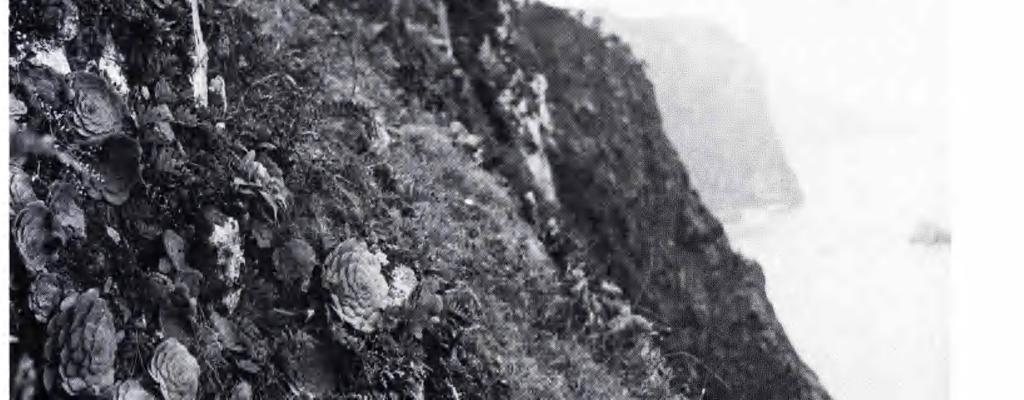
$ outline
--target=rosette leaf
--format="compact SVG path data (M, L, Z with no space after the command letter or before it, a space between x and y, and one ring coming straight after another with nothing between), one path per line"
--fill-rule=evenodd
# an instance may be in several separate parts
M332 307L338 316L345 322L361 332L370 333L374 331L379 320L380 311L388 305L389 286L380 268L388 262L385 254L370 252L363 241L349 240L338 245L326 259L322 280L324 286L332 295Z
M64 232L50 210L42 201L37 200L28 204L18 213L14 223L15 235L15 242L26 268L31 272L36 273L44 271L47 265L57 261L59 257L58 251L64 244Z
M173 338L167 338L156 349L149 365L149 374L159 386L164 400L195 400L198 391L200 368L196 359L185 346Z
M101 298L97 289L91 289L82 294L69 296L60 304L60 312L51 319L47 327L48 339L45 348L48 364L49 379L56 385L58 379L64 391L71 395L85 395L98 396L114 384L116 350L119 340L114 324L114 318L109 309L107 301ZM52 391L55 385L50 385Z
M29 307L38 322L45 323L49 320L54 311L58 308L63 297L63 285L58 275L51 273L42 273L36 277L30 285L29 296Z
M45 66L38 66L23 62L12 77L12 88L18 88L24 95L24 99L31 108L47 112L63 108L66 104L70 93L62 75L52 68Z
M120 205L126 202L130 196L130 191L141 179L141 159L142 151L140 145L136 140L124 135L116 134L105 138L101 141L97 155L98 159L94 168L97 174L92 176L91 185L95 195L114 205Z
M74 72L70 78L70 87L73 93L72 106L72 123L78 134L83 138L88 138L118 134L124 131L127 114L127 109L122 100L104 79L98 75L87 72Z
M14 165L10 165L10 194L11 210L17 212L30 203L38 199L32 187L32 179L20 166Z
M61 226L76 237L84 238L86 234L85 214L82 208L78 204L76 200L77 192L75 185L69 182L63 181L59 181L50 186L48 202L52 210L59 225Z

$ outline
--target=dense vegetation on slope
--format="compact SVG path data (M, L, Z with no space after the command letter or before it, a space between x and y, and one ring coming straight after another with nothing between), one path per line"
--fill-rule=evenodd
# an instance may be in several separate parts
M413 78L430 82L431 49L412 42L395 49L372 29L377 9L308 8L297 2L249 2L236 8L214 3L202 13L212 50L209 74L226 80L227 107L195 107L186 75L189 48L185 10L126 3L77 3L82 29L73 42L61 43L73 70L102 74L83 42L102 50L106 33L130 43L123 27L170 23L160 36L142 36L148 47L121 48L130 95L115 99L136 112L126 116L122 134L141 143L141 182L129 188L127 201L117 205L75 194L71 201L84 211L85 236L60 240L55 259L38 271L27 270L18 245L11 257L14 388L11 396L61 397L67 390L56 375L43 379L53 359L43 354L48 311L36 320L38 287L57 287L56 302L95 287L110 311L119 337L113 369L119 386L96 386L110 397L138 385L155 394L159 382L145 371L159 344L174 337L199 361L199 398L216 398L248 386L257 397L386 398L627 398L626 382L592 357L590 347L574 335L542 327L546 321L568 319L576 310L566 283L504 187L455 144L466 131L449 122L426 87L415 87ZM366 334L337 320L318 278L335 243L356 238L389 258L383 271L393 285L393 271L410 267L422 284L411 302L386 310L375 334ZM34 5L16 4L15 30L24 33L12 55L22 60L14 72L12 99L27 104L25 113L15 115L15 141L53 135L61 149L86 146L67 134L76 110L39 93L64 81L58 72L32 62L34 42L51 40L57 23ZM64 180L85 188L89 179L57 161L51 151L11 154L29 179L31 195L55 210L58 198L49 183ZM215 233L225 219L235 221L241 252L240 297L234 307L226 307ZM275 255L295 240L310 244L315 265L306 294L290 284L295 273ZM629 384L653 398L671 397L657 370L644 367ZM171 110L172 141L151 140L161 125L140 123L147 110L166 104ZM180 243L186 267L163 269L160 261L173 253L169 243ZM237 184L251 179L253 167L269 171L266 185ZM445 306L437 309L426 299L439 297ZM282 182L286 190L270 193L274 182ZM591 301L617 302L612 294ZM168 230L181 239L168 242ZM45 227L63 235L63 227ZM620 340L634 342L627 331Z
M341 4L312 1L209 2L194 10L178 2L83 1L12 2L12 211L11 264L12 398L57 398L86 393L119 400L160 394L165 398L588 398L809 398L807 384L786 374L805 374L770 314L755 267L729 252L718 225L700 206L670 148L662 145L648 83L622 49L608 53L600 35L555 11L542 8L525 13L527 23L549 17L571 29L610 69L597 73L579 48L565 54L569 66L582 68L587 86L608 72L618 83L599 83L593 106L608 112L599 125L577 125L565 108L566 76L550 68L549 51L571 50L563 37L552 48L517 26L518 11L506 2L360 1ZM194 16L208 45L209 106L196 101ZM525 75L531 64L551 77L553 99L544 99L544 79ZM793 371L758 379L751 371L777 371L775 362L785 357ZM643 124L614 135L620 117ZM671 298L661 284L689 290ZM532 43L536 53L519 53L515 44ZM656 226L658 236L640 234Z

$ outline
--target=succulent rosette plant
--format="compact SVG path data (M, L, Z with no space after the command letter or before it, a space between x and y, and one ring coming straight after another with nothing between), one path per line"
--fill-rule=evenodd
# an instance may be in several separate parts
M32 274L44 271L47 265L58 260L59 256L58 251L63 245L65 239L63 230L48 207L39 199L26 205L17 215L14 222L15 242L25 266Z
M31 178L20 166L14 165L10 165L10 196L11 212L17 212L27 205L38 199L33 190L32 185Z
M120 205L126 202L130 196L130 191L141 179L141 159L142 151L138 141L122 134L117 134L103 138L99 145L96 162L93 168L96 174L91 177L91 186L94 196L101 198L114 205Z
M65 181L58 181L51 185L49 191L48 203L54 214L58 224L76 237L86 237L86 230L85 215L83 209L77 204L77 190L75 184Z
M189 352L187 348L176 339L168 337L155 350L149 366L149 374L159 386L161 392L165 400L194 400L198 393L200 369L196 358Z
M89 138L117 134L123 132L127 115L127 109L122 100L101 76L88 72L74 72L69 79L71 90L73 94L72 103L72 123L78 134L83 138Z
M57 274L49 273L42 273L37 276L30 285L29 292L29 308L33 313L36 320L42 323L46 323L57 308L63 298L63 285Z
M338 245L326 259L322 279L324 287L331 293L333 302L332 307L336 313L342 320L361 332L370 333L374 331L380 315L380 311L388 305L389 286L380 269L389 262L384 254L370 251L364 242L351 239Z
M38 66L27 63L22 63L12 76L12 88L20 90L29 106L38 110L49 111L63 108L69 97L68 86L59 72L47 66Z
M90 289L84 293L70 295L61 302L59 313L51 318L47 328L48 339L44 349L48 363L47 372L48 389L53 392L58 381L65 392L71 395L81 395L98 396L114 384L116 353L119 337L114 324L114 318L109 308L107 301L101 298L97 289Z

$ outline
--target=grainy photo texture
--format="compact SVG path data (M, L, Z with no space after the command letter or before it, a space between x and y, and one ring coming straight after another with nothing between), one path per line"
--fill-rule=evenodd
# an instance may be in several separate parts
M945 276L950 238L942 168L945 146L929 117L940 111L932 36L939 32L928 4L727 1L307 0L10 0L9 215L10 398L19 399L630 399L720 400L933 399L946 398Z

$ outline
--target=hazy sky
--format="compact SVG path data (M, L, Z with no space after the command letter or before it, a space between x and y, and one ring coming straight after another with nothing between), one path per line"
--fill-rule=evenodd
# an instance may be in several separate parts
M943 9L941 0L659 0L546 0L551 4L575 8L607 8L620 15L654 17L675 14L702 18L719 23L752 48L766 73L769 94L778 106L789 107L809 101L825 102L833 107L855 111L874 122L900 126L902 130L930 130L941 126L934 123L942 116Z

